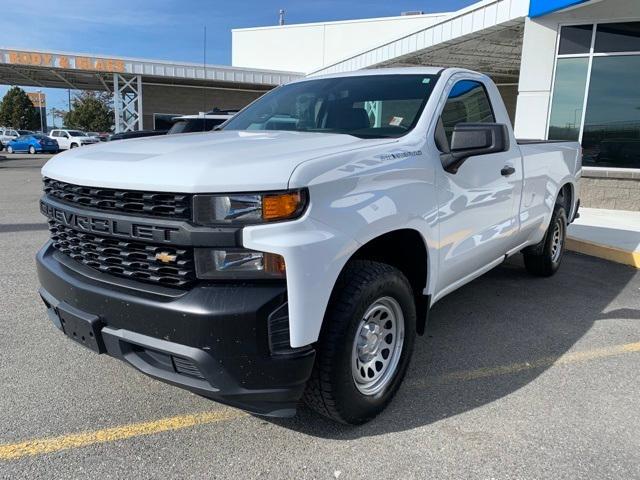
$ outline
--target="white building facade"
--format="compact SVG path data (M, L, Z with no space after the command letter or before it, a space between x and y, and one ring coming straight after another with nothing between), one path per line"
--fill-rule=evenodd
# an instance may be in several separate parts
M640 0L483 0L456 12L340 22L280 26L233 30L233 66L296 71L312 75L379 67L419 65L465 67L487 73L498 85L520 138L564 139L580 141L584 151L583 205L640 211Z

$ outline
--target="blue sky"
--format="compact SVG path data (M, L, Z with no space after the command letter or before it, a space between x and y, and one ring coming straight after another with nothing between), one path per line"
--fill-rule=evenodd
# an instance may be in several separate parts
M249 0L245 1L197 0L116 0L110 1L54 0L18 0L19 8L10 10L10 15L0 15L0 47L51 50L181 61L202 62L203 26L207 26L207 64L231 64L231 28L273 25L277 23L279 8L286 9L286 23L294 23L392 16L408 10L421 10L427 13L457 10L473 3L477 0L378 0L356 1L322 0ZM48 107L67 109L67 90L46 89ZM4 95L8 87L0 85L0 97ZM36 91L29 86L26 91Z

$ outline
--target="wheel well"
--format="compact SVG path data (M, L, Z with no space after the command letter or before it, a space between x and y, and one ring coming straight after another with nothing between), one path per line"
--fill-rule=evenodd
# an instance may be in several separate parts
M424 333L430 302L430 298L423 293L427 280L427 269L428 255L424 240L418 231L410 229L401 229L384 234L368 242L357 250L351 259L372 260L391 265L403 272L407 278L413 290L415 300L417 317L417 330L419 334Z

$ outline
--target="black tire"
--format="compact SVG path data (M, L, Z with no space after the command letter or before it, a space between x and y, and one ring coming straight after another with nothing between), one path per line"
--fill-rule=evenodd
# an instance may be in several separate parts
M412 288L403 273L389 265L371 261L357 260L349 263L339 277L326 312L322 331L317 346L316 362L304 394L304 403L321 414L344 424L363 424L378 415L389 403L398 389L405 375L411 356L416 333L416 311ZM366 395L357 388L352 366L356 335L360 333L365 314L378 300L392 298L402 311L404 330L404 340L398 350L397 362L379 392Z
M36 153L35 147L31 146L30 146L28 150L28 153L33 155L34 154Z
M529 273L537 276L546 277L552 276L559 269L564 253L566 242L567 217L565 209L562 205L556 204L552 216L551 221L544 238L541 243L523 250L524 261L525 267Z
M71 143L70 148L71 149L78 147L78 144L74 143Z

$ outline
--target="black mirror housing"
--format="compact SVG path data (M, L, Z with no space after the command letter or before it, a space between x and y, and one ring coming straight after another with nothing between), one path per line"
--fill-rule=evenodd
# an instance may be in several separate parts
M456 173L458 169L464 162L469 157L502 152L509 150L509 136L506 124L490 123L461 123L455 126L452 137L450 148L450 152L442 155L442 160L443 166L449 173Z

